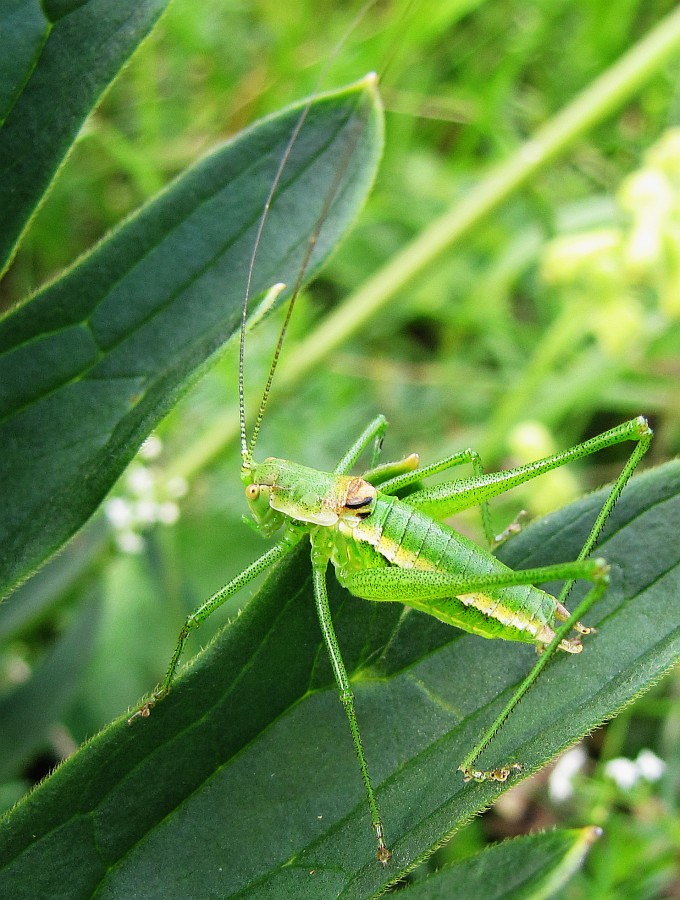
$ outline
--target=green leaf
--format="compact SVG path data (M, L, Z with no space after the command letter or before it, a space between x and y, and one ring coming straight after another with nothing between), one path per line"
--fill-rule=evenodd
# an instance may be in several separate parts
M0 644L19 639L30 629L54 615L55 609L88 569L93 567L110 545L110 530L104 516L94 518L88 528L83 529L62 553L55 556L33 577L23 584L8 598L0 604Z
M39 0L6 0L0 12L0 125L4 122L16 98L29 77L36 59L49 33L49 25Z
M582 829L558 830L537 833L496 844L473 856L441 869L406 889L403 900L449 900L453 897L472 898L483 895L486 900L542 900L555 895L581 865L589 849L602 832L599 828L589 826Z
M498 712L535 659L533 647L470 636L396 604L370 604L341 591L329 575L334 622L353 683L364 744L394 859L385 870L376 862L374 841L358 768L313 609L306 548L302 545L271 577L245 610L192 665L148 720L118 721L81 749L8 816L0 826L0 895L16 897L57 896L65 883L71 897L164 897L367 897L397 878L508 786L464 783L455 766ZM557 654L484 756L482 766L521 759L528 775L656 681L680 657L680 462L673 462L631 481L609 522L599 550L614 566L614 585L587 620L598 627L581 655ZM505 560L523 566L574 558L604 496L596 493L529 527L502 549Z
M308 109L304 126L291 152L267 222L252 282L253 297L280 280L294 285L317 222L324 218L308 271L316 269L352 223L372 182L381 148L382 120L373 77L348 88L318 98L308 107L299 104L256 125L196 164L61 278L0 322L0 444L3 448L0 523L0 596L37 567L88 519L143 440L214 353L237 329L257 226L278 165L303 109Z
M72 145L87 115L141 41L150 31L167 4L166 0L65 0L10 0L0 15L0 210L0 275L10 261L22 234Z
M49 729L72 703L74 695L79 688L84 670L90 659L94 640L98 631L100 606L99 598L95 597L79 609L75 623L63 634L33 673L30 679L0 698L0 719L2 726L0 733L0 780L18 776L22 765L26 763L32 753L46 743Z

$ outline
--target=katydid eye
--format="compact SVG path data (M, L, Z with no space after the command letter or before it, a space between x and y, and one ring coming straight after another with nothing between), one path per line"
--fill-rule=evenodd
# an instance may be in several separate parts
M245 493L247 500L253 501L257 500L260 494L260 489L259 485L255 484L251 484L246 487Z
M361 497L346 501L346 507L349 509L360 509L363 507L369 506L374 500L374 496L370 495L369 496Z

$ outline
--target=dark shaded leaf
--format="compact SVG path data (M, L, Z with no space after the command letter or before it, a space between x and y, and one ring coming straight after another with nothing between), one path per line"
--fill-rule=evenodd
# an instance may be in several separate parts
M34 64L49 33L49 25L39 0L6 0L0 12L0 126L4 121L15 100L19 95L23 86L30 76Z
M96 518L59 554L54 557L32 578L18 588L12 595L0 604L0 642L4 643L17 637L49 616L88 569L94 566L110 543L110 532L104 517Z
M26 226L42 200L56 172L72 145L84 121L102 94L141 41L150 31L167 4L167 0L121 0L113 4L105 0L51 0L41 3L36 0L11 0L0 14L0 207L0 274L4 271Z
M592 825L583 829L559 830L537 833L496 844L454 865L447 866L407 889L403 900L449 900L454 897L458 900L473 900L483 894L485 900L537 900L555 896L581 865L587 852L602 831Z
M72 702L90 658L94 640L99 626L99 603L96 597L79 609L76 621L59 639L28 680L9 693L5 693L0 700L0 780L16 777L33 752L46 743L48 728L56 723Z

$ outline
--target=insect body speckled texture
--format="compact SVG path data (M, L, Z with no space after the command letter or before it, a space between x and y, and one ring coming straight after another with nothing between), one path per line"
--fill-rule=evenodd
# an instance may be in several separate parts
M277 543L187 618L163 684L132 718L148 716L153 706L170 691L187 637L216 609L274 563L288 555L305 537L309 539L316 611L356 751L377 844L377 859L386 866L391 857L361 737L351 686L331 617L326 584L327 570L331 564L340 583L356 597L373 602L399 602L476 635L534 644L542 652L536 664L478 743L467 754L458 767L466 781L504 780L522 768L522 760L510 760L488 771L474 764L557 649L578 654L582 648L581 637L590 631L578 621L606 590L609 570L605 560L590 557L609 514L651 440L651 431L644 417L638 417L567 450L518 468L486 474L477 453L470 448L423 467L414 452L394 463L380 463L379 455L387 425L383 416L373 419L332 472L323 472L276 457L256 463L254 453L283 341L298 291L338 185L330 185L292 295L254 427L248 439L243 384L249 290L244 301L241 333L240 400L242 479L255 526L265 537L281 534ZM626 440L635 444L625 467L614 484L576 560L518 571L506 567L489 552L443 523L443 518L479 505L487 539L493 543L488 504L492 498L539 475ZM250 267L253 272L272 197L285 170L285 153L263 211ZM572 615L563 604L576 578L588 581L591 587ZM473 475L423 487L428 477L466 464ZM566 581L558 598L535 586L553 580ZM290 148L304 127L306 106L291 137ZM366 453L371 455L369 467L356 476L352 474Z

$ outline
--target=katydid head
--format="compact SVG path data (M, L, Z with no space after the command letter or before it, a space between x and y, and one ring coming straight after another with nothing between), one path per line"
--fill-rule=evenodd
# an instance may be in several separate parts
M250 468L243 468L246 499L258 528L268 536L281 527L286 520L319 526L332 527L341 520L351 526L370 515L377 497L377 489L363 478L322 472L282 459L268 458L261 464L252 464Z

